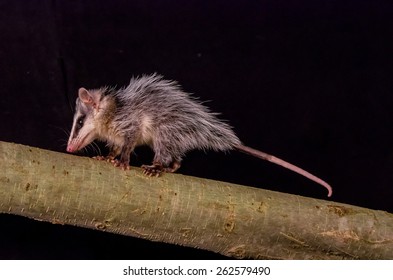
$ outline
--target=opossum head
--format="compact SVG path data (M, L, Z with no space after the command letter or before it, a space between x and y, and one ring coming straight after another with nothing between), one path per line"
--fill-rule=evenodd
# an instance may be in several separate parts
M102 93L98 90L90 91L84 88L80 88L78 92L78 97L76 101L76 107L71 133L68 142L67 147L67 151L72 153L77 151L83 148L92 142L97 138L97 130L96 126L97 118L99 114L101 97Z

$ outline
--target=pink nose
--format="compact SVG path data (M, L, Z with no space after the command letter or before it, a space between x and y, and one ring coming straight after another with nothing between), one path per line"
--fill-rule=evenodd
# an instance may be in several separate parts
M73 147L69 145L69 147L68 145L66 151L67 149L67 152L73 153L74 152L74 148Z

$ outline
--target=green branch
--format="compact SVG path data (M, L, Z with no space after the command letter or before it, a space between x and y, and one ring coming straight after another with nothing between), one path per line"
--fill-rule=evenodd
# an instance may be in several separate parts
M138 167L128 171L122 171L105 162L10 143L0 142L0 200L0 213L9 213L58 224L66 224L132 236L155 241L159 241L213 251L223 255L238 258L273 259L393 259L393 215L386 212L373 210L327 201L314 199L210 180L185 176L178 174L165 174L159 178L146 178Z

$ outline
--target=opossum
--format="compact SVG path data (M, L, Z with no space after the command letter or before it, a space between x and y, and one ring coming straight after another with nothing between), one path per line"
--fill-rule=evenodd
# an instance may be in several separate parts
M325 187L328 191L328 197L332 195L332 189L329 184L308 172L296 166L276 157L243 145L228 123L219 119L217 115L190 94L183 91L176 81L167 80L157 73L132 78L128 86L120 89L116 89L112 87L103 87L98 89L88 90L84 88L79 88L72 128L67 147L67 151L73 153L83 148L97 139L106 142L110 151L107 157L98 156L97 159L110 161L116 166L125 169L129 169L130 154L137 145L149 145L155 153L152 165L142 165L143 173L150 176L158 176L163 172L174 172L180 167L182 159L187 152L194 149L221 151L237 150L256 157L282 166L308 178Z

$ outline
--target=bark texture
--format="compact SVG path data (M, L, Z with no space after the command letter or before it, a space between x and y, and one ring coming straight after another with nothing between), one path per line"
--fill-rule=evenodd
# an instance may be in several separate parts
M327 201L314 199L210 180L185 176L178 174L165 174L159 178L146 178L138 167L128 171L122 171L105 162L11 143L0 142L0 213L16 214L47 222L72 225L186 246L199 248L238 258L269 259L393 259L393 214Z

